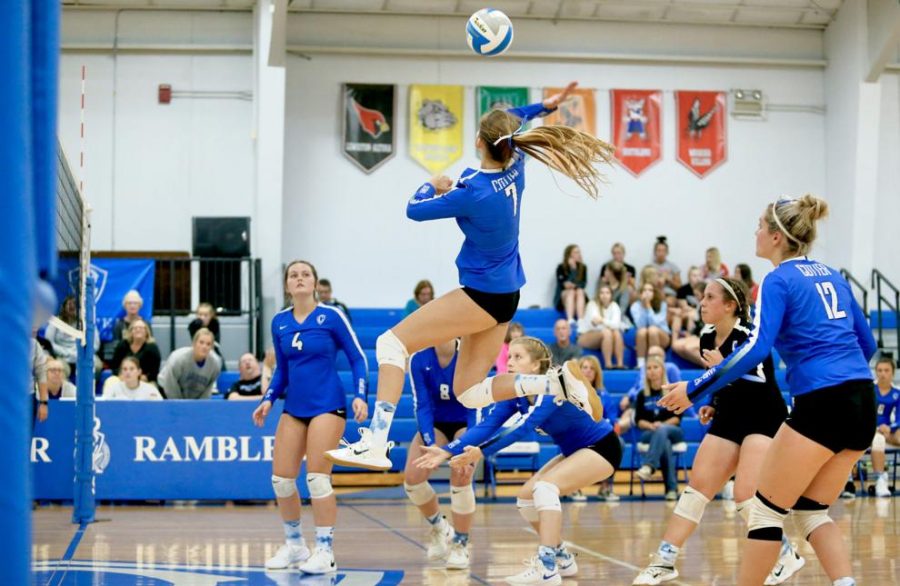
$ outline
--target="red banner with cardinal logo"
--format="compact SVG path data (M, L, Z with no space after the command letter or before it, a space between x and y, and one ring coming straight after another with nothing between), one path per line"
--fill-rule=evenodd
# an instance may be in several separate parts
M727 104L725 92L698 91L676 91L676 101L678 138L677 145L677 159L699 177L703 177L727 160L726 108Z
M662 92L658 90L611 90L611 127L613 131L613 143L616 148L616 158L621 165L636 177L661 159L661 110Z

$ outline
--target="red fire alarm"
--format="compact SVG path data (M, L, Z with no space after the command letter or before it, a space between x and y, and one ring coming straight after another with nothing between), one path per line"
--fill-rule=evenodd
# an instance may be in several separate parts
M172 94L172 89L170 84L160 84L158 87L158 104L168 104L171 102Z

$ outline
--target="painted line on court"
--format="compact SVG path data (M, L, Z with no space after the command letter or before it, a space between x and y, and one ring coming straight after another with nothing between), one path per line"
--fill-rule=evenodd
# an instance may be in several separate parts
M50 577L46 586L57 586L61 585L64 579L70 563L85 532L88 526L88 522L81 522L79 527L76 531L71 540L68 547L60 561L60 564ZM59 577L58 581L55 580L58 575Z
M362 516L386 529L424 552L428 550L419 542L411 538L377 518L370 515L360 510L356 505L343 505L353 510ZM470 572L469 577L473 580L479 583L488 585L489 582Z

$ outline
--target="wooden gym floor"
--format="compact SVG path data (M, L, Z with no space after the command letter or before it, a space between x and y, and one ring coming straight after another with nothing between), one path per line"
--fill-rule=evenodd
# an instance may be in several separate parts
M298 572L264 572L261 565L280 545L281 528L274 505L168 506L127 506L99 507L96 523L80 528L71 524L71 508L56 506L39 507L34 513L33 545L34 585L55 586L88 584L212 586L217 584L297 586L309 584L373 585L377 584L450 585L501 583L503 577L520 571L522 560L534 554L537 538L528 530L512 502L480 502L471 535L472 571L454 572L426 562L423 543L427 529L417 510L400 499L377 499L358 494L341 501L335 544L339 574L323 579L300 576ZM675 503L624 499L620 502L564 503L564 537L578 555L579 572L575 579L565 579L564 585L628 585L656 547ZM831 512L850 543L856 577L860 586L900 585L900 499L859 498L854 501L838 503ZM743 529L734 512L733 502L711 502L702 524L689 541L678 564L681 577L670 585L721 585L734 584ZM801 551L808 563L788 584L831 586L807 543L800 542ZM304 533L309 541L313 531L311 511L304 506Z

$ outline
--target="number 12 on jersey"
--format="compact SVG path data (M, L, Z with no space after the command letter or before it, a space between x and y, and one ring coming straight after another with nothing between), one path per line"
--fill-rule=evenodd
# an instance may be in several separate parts
M847 318L846 312L838 308L838 300L837 293L832 282L828 281L815 284L817 291L824 305L829 320Z

